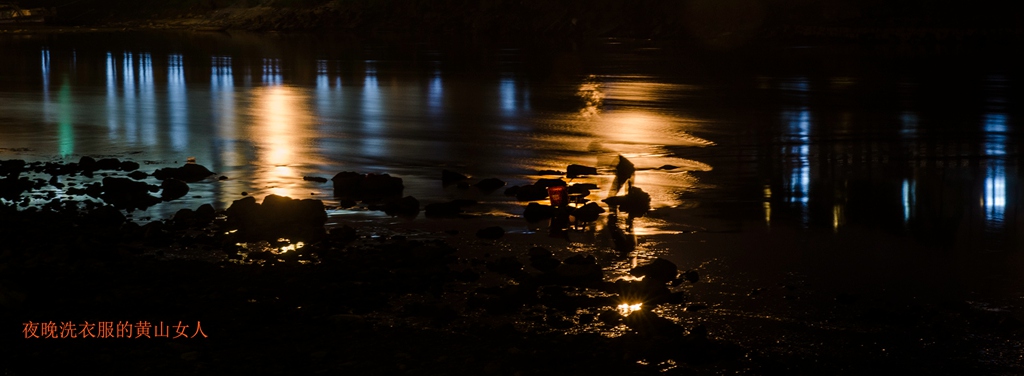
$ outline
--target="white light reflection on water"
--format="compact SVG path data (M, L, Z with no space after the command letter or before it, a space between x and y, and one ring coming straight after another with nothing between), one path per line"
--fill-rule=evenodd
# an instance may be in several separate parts
M428 89L427 104L430 113L436 115L442 111L443 99L443 89L440 70L435 70L430 82Z
M376 157L380 157L385 155L383 135L383 130L384 102L381 97L378 81L376 69L371 61L367 61L362 93L361 104L362 126L363 135L362 144L362 151L365 156Z
M210 85L211 95L210 106L214 128L217 130L217 137L225 147L218 149L219 154L216 158L222 162L224 166L240 166L244 158L235 151L235 144L238 140L237 127L235 118L236 114L235 92L233 86L234 80L231 57L223 56L213 56L211 60L211 72Z
M516 102L516 89L514 77L502 77L499 84L499 89L501 108L506 116L514 115L517 107Z
M782 120L786 127L786 137L782 152L787 158L787 162L790 166L790 172L785 182L785 190L787 194L787 202L794 204L798 207L802 220L805 225L809 222L809 214L808 205L810 193L811 172L810 159L810 131L812 126L810 113L807 108L801 108L797 110L785 110L782 114Z
M123 54L123 81L122 94L123 102L125 134L125 138L129 143L134 144L137 140L138 133L136 111L136 98L134 65L133 56L129 51Z
M336 104L341 104L341 78L337 77L332 88L332 83L330 79L329 62L325 60L318 60L317 65L316 92L317 113L321 123L325 123L327 119L332 118L332 112L336 111L342 107Z
M1004 224L1007 192L1006 177L1006 163L1005 159L1007 138L1007 118L1005 114L986 114L984 123L985 139L985 155L991 158L986 161L983 204L986 220L986 224L996 230L1001 230Z
M909 224L914 214L916 203L917 190L915 181L911 179L904 179L902 185L902 195L903 217L903 221L904 225Z
M142 141L147 146L153 146L157 143L156 130L156 106L154 96L154 80L151 56L148 52L139 56L139 93L141 116L140 124Z
M106 99L107 115L108 137L113 140L116 136L118 126L117 118L118 112L118 101L116 88L117 84L117 74L115 60L111 52L107 52L106 69L106 84L107 91Z
M179 54L168 56L168 72L167 89L170 123L170 129L169 129L171 145L172 149L176 152L183 152L188 145L189 134L187 121L188 115L188 109L184 70L183 63L183 56Z
M282 76L280 64L280 59L274 58L264 58L262 68L262 82L266 85L282 85Z

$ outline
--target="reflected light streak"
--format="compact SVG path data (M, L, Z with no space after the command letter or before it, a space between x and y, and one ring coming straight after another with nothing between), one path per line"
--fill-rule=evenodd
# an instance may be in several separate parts
M770 226L771 218L771 198L772 194L770 185L764 185L763 192L764 200L763 205L764 213L764 217L766 225Z
M108 137L112 139L116 138L116 132L118 127L117 118L117 109L118 105L116 87L116 67L115 60L112 53L108 52L107 55L106 67L107 95L106 99L107 109Z
M794 202L807 203L809 198L810 170L809 151L809 137L811 124L809 110L803 109L797 112L788 110L783 113L784 120L789 128L789 136L786 155L795 159L794 167L791 172L787 188L789 193L788 202Z
M907 137L911 137L915 135L917 131L918 127L919 119L917 114L913 112L905 111L900 115L901 127L900 131L903 136Z
M60 89L58 99L59 139L59 153L62 157L66 157L74 153L75 136L72 122L73 116L73 109L69 79L65 76Z
M43 84L44 95L46 95L49 86L50 72L50 53L48 49L41 49L41 65Z
M308 129L313 123L313 119L306 109L304 104L308 99L304 93L294 88L283 86L269 86L257 91L253 109L256 122L254 132L257 132L258 161L252 161L257 167L257 177L262 184L274 187L269 193L296 198L302 196L289 181L301 180L301 173L294 165L315 163L314 158L301 155L305 144L309 142Z
M188 140L188 127L187 122L188 110L184 71L183 68L183 56L179 54L175 55L170 55L168 59L168 101L170 120L170 135L171 145L174 150L180 152L186 148Z
M123 93L124 123L126 130L126 140L130 143L136 142L137 135L136 110L136 98L134 76L134 64L132 54L126 51L123 55Z
M441 77L439 71L435 71L429 85L427 101L428 107L431 113L437 113L441 111L443 100L443 90Z
M516 110L516 88L514 79L510 77L505 77L501 79L499 86L500 101L502 110L506 116L510 116L514 114Z
M383 127L383 123L382 119L384 111L375 68L368 64L363 86L361 107L364 138L361 140L362 144L363 153L369 156L380 156L384 154L383 140L379 137Z
M903 217L904 224L908 224L913 216L913 212L916 205L916 181L905 179L902 184L902 195Z
M985 141L984 149L987 156L993 157L986 161L986 175L984 184L983 203L986 220L991 226L1002 227L1005 215L1007 189L1006 182L1006 157L1007 129L1007 118L1005 114L987 114L984 121Z
M142 113L141 126L143 143L148 146L152 146L156 144L156 107L154 97L154 84L151 55L147 53L139 55L139 86L140 106Z
M220 57L215 56L211 58L211 91L225 91L230 90L233 86L233 82L232 61L231 57L224 56Z
M233 86L234 79L232 65L232 58L227 56L213 56L211 60L211 75L210 84L212 113L217 114L214 123L219 138L232 141L239 139L236 135L237 127L235 119L236 112L235 105L235 94ZM241 158L232 148L226 148L220 151L220 159L225 166L237 166L242 164Z
M50 117L50 95L49 91L50 79L50 54L48 49L41 49L41 60L43 99L43 111L44 123L49 123L52 121Z
M273 59L267 58L263 58L262 75L262 80L265 85L281 85L282 81L280 63L280 59L274 58Z

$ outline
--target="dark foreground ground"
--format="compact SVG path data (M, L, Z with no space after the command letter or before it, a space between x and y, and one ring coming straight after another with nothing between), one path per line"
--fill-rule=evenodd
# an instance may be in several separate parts
M616 275L607 260L629 250L618 245L581 252L564 247L524 245L497 231L481 231L481 218L461 218L456 212L432 212L449 229L408 236L386 229L342 226L325 231L322 202L311 200L241 199L220 212L208 206L179 212L174 218L142 224L125 217L120 209L151 200L140 195L139 188L171 200L174 182L158 187L125 188L118 179L139 167L127 162L107 171L89 171L80 164L22 164L5 160L0 187L4 198L0 213L0 321L2 325L0 365L7 375L50 374L71 364L87 372L145 374L657 374L853 374L886 373L943 374L1014 374L1020 371L1020 344L1024 329L1015 311L974 306L961 300L936 298L903 300L845 294L815 297L821 293L795 282L737 292L711 281L729 279L725 268L712 266L684 271L664 260L646 257L629 274L645 277L641 281ZM75 197L36 203L11 198L46 196L42 192L63 183L29 178L39 173L68 177L107 174L102 181L71 192ZM778 318L776 298L804 311L802 319ZM619 304L643 301L642 309L625 316L617 310ZM670 311L687 312L689 320L673 320ZM146 322L153 326L148 337L139 330ZM733 297L713 304L713 294ZM155 328L166 324L165 338Z

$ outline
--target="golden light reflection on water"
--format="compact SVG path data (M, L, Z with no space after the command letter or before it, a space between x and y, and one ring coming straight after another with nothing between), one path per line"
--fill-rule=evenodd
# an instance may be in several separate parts
M642 303L622 303L616 307L618 312L623 316L627 316L634 312L639 311L642 307Z
M252 113L254 124L251 130L257 151L255 160L248 163L256 167L256 184L267 189L266 193L297 198L310 193L298 191L302 177L302 166L319 162L319 156L308 146L313 142L315 119L308 106L309 96L305 91L284 85L275 85L258 88L254 90Z
M576 95L582 101L573 132L583 131L583 137L565 137L555 140L562 148L573 149L569 143L576 142L585 146L590 155L601 154L596 163L599 167L609 167L608 159L620 154L630 160L637 168L636 185L652 196L651 208L676 207L682 205L680 194L696 186L698 182L692 171L710 171L713 167L703 162L674 156L668 147L711 147L714 143L691 133L701 124L699 120L676 114L652 110L650 104L693 90L691 86L656 82L644 76L600 76L590 75L576 87ZM609 186L610 176L595 177L595 183L602 187ZM584 164L594 164L595 162L580 161ZM664 169L660 167L668 165L675 167Z

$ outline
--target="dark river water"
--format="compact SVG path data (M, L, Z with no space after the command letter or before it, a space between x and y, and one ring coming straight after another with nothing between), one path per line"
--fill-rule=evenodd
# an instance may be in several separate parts
M182 164L188 156L231 180L192 187L198 202L228 206L241 192L330 199L330 187L303 180L304 175L330 177L341 170L395 174L406 180L407 192L428 202L454 195L434 187L445 167L478 178L497 176L517 185L533 181L539 170L563 170L572 163L601 167L607 173L616 153L628 157L639 169L637 184L653 194L655 208L711 208L709 214L733 221L757 220L765 229L781 223L840 231L849 226L865 226L908 235L939 246L979 251L999 251L1020 248L1020 166L1019 79L1010 62L941 55L922 57L832 52L819 48L787 48L768 55L729 57L612 41L585 53L560 53L502 49L465 51L416 45L368 46L331 39L218 34L150 35L106 34L7 36L0 40L5 56L0 63L0 158L77 161L82 155L126 157L157 167ZM503 210L517 215L515 202L491 198ZM611 176L590 179L606 189ZM153 215L167 215L177 209L156 207Z
M1007 305L1024 301L1021 204L1022 76L1011 54L938 51L843 49L808 46L777 48L768 53L718 53L612 39L574 53L490 48L431 47L414 44L369 45L328 38L218 34L115 34L9 35L0 40L0 159L77 161L81 156L113 156L142 162L144 171L183 164L189 156L229 180L192 183L191 198L154 207L135 218L160 218L210 202L223 209L245 192L258 198L272 194L332 201L330 185L303 180L304 176L330 177L341 171L387 173L404 178L406 191L425 204L464 196L486 202L479 215L521 215L523 203L497 193L489 195L440 185L442 168L479 178L498 177L514 185L536 181L541 170L563 170L572 163L599 167L600 175L575 180L600 185L590 200L607 197L615 155L625 156L637 166L636 184L652 195L654 212L636 222L635 235L651 237L644 247L681 264L701 260L709 274L770 269L783 284L795 277L785 271L815 274L839 287L829 291L857 291L864 286L944 294L948 289L996 296ZM333 222L348 216L385 219L382 213L354 210L330 210ZM725 278L717 293L724 303L747 292L723 293L736 279ZM736 307L715 311L720 317L754 315ZM530 232L525 222L509 231Z

